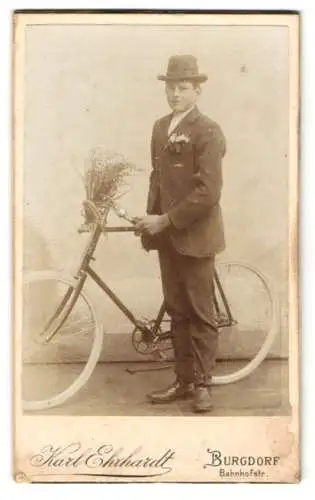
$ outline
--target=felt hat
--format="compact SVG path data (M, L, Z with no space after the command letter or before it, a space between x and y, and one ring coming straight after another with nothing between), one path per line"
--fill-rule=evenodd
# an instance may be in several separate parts
M191 80L196 81L201 83L206 81L208 79L207 75L199 73L198 62L195 56L189 55L174 55L169 58L168 64L167 71L166 75L158 75L157 78L162 81L183 80Z

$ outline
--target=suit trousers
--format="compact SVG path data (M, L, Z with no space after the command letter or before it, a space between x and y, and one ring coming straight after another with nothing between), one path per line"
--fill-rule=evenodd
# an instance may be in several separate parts
M218 343L218 330L214 319L213 292L214 257L204 257L198 258L178 253L168 238L165 243L159 250L159 258L163 291L166 308L171 320L171 335L175 358L175 371L178 379L187 383L192 382L196 385L210 385L215 361Z

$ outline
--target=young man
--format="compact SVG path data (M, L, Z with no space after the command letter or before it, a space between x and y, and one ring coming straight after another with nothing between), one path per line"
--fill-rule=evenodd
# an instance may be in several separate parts
M209 411L212 407L210 388L218 341L218 332L213 314L212 285L215 254L223 250L225 246L220 204L222 182L221 161L225 153L225 139L219 126L200 112L195 104L201 91L200 83L207 81L207 76L199 73L197 59L190 55L176 55L169 59L167 74L158 76L159 80L165 81L166 98L173 112L155 122L152 137L152 169L148 196L147 215L138 219L137 228L143 235L143 243L146 249L158 248L163 290L167 311L171 319L171 328L175 359L176 380L167 388L151 393L148 397L152 403L163 403L193 397L193 410L197 412Z

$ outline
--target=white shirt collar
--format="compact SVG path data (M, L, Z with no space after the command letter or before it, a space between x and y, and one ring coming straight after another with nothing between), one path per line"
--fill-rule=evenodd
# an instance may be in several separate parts
M192 111L195 106L196 105L193 105L187 110L183 112L174 113L171 119L168 130L168 134L170 134L177 126L183 119L186 115Z

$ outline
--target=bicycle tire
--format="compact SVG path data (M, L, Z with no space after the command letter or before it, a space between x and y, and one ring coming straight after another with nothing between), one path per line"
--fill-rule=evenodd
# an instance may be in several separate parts
M232 261L230 262L221 262L217 264L217 269L227 266L240 268L250 272L257 278L265 290L269 301L271 315L270 324L264 340L257 352L252 359L248 360L247 364L234 372L224 375L214 375L212 381L213 385L223 385L239 381L250 375L264 360L268 354L278 332L279 328L279 323L278 300L270 281L257 269L249 264L237 261ZM228 295L226 300L229 300Z
M91 315L93 326L93 333L92 346L85 363L84 367L78 377L63 391L51 397L33 401L27 401L22 398L22 406L25 411L38 411L54 407L62 404L75 395L78 391L82 389L92 374L100 356L103 342L103 334L97 319L96 313L90 299L86 293L81 290L75 301L76 303L80 297L86 305ZM66 277L62 274L51 271L36 271L26 273L24 277L24 285L28 285L34 283L39 283L47 280L57 284L61 284L66 286L71 287L75 290L78 285L78 280L71 277ZM58 317L59 319L59 326L64 323L66 303L59 312L55 320L57 323L54 327L58 334Z

